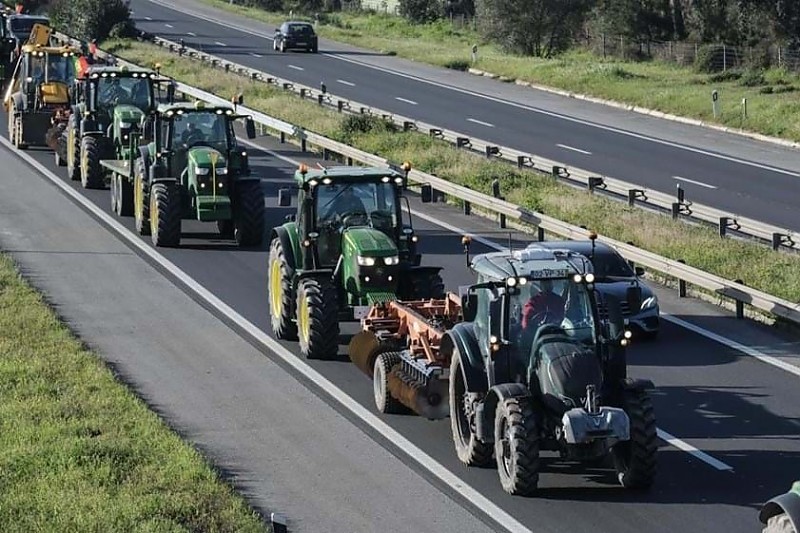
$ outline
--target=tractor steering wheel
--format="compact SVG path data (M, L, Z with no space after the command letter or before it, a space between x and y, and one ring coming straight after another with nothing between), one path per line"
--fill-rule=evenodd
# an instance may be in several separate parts
M190 133L190 134L183 143L187 149L192 148L196 146L205 146L213 148L209 143L205 141L203 137L203 133L196 129Z
M346 227L358 225L369 225L369 218L365 212L355 211L352 212L348 212L341 215L340 214L341 224L342 227Z

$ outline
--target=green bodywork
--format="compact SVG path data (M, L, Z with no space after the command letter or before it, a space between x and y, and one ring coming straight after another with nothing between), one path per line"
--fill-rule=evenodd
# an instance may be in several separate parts
M196 147L188 150L188 163L186 172L186 187L193 200L192 218L202 221L227 220L232 217L231 202L230 198L227 194L229 191L218 172L223 171L227 172L227 163L223 154L216 150L206 147Z
M132 105L121 105L115 107L113 113L113 141L115 146L117 159L129 160L133 158L133 147L130 141L130 134L132 129L141 127L142 120L145 115L144 111Z

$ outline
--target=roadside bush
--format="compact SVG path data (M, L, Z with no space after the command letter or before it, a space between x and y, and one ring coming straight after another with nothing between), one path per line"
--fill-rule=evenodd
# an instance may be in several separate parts
M397 132L397 127L392 123L378 116L363 114L356 115L348 115L342 118L339 128L339 140L343 142L350 142L355 136L370 133Z
M445 68L462 71L468 70L470 64L469 61L465 60L454 59L449 61L445 64Z
M402 16L414 23L426 23L435 21L442 17L443 13L443 6L440 0L399 0L399 11Z
M731 48L720 45L713 44L711 45L704 45L699 48L695 62L695 67L698 72L705 73L715 73L740 66L740 59Z
M726 71L713 74L709 76L708 81L714 83L718 83L723 82L734 81L738 80L742 78L742 72L738 70L731 69Z
M757 87L761 86L766 85L766 82L763 71L759 70L751 69L744 72L739 81L738 84L745 87Z
M118 37L127 37L135 35L135 28L128 8L122 0L54 0L49 13L54 25L75 37L86 40L96 39L99 41L113 34Z
M243 5L249 7L253 7L261 9L268 11L272 11L277 12L283 11L283 0L244 0Z

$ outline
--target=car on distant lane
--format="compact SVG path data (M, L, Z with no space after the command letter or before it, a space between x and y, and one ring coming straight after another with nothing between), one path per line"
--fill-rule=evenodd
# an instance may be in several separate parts
M309 52L316 53L318 50L318 37L315 32L312 24L307 22L295 21L286 21L278 28L276 28L273 40L273 50L284 52L291 49L303 49Z

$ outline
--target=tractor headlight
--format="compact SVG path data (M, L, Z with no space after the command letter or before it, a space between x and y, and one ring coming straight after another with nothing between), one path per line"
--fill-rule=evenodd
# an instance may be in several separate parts
M120 128L123 129L129 129L133 127L133 123L127 122L120 122Z
M210 170L209 168L205 168L199 167L195 169L195 171L196 175L201 176L205 176L209 174Z
M643 301L641 305L641 309L642 311L656 307L658 305L658 301L657 296L654 295L647 298Z
M216 174L219 175L227 175L228 171L227 167L223 167L221 168L217 168L216 170Z
M366 266L370 267L375 265L376 263L376 258L372 257L357 256L357 262L359 266Z
M388 266L395 265L399 264L399 257L397 256L390 256L392 257L387 257L383 258L384 264Z

